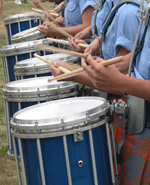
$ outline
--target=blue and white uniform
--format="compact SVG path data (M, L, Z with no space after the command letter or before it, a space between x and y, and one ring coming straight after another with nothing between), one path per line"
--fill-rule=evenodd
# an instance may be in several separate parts
M121 46L131 52L133 48L136 36L140 21L140 19L138 16L139 13L138 12L139 6L134 4L129 4L125 3L127 4L123 4L117 11L114 18L113 19L107 30L104 41L102 45L102 53L105 60L115 57L118 51L118 48ZM141 29L141 33L139 37L139 41L141 40L144 29L144 25ZM114 4L114 5L119 2L118 0L114 0ZM144 6L146 7L147 6L146 2L144 2ZM113 2L113 0L112 2L111 5Z
M96 0L69 0L65 9L65 21L67 26L70 27L76 26L82 24L82 15L85 9L90 6L94 8L94 5Z

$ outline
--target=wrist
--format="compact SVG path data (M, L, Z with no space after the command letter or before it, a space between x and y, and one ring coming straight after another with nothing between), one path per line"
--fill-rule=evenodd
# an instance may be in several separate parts
M101 45L101 41L100 37L96 37L96 41L97 39L99 43L99 45Z

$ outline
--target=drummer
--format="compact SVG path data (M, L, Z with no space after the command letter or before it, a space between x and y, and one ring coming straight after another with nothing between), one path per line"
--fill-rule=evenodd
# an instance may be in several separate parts
M0 0L0 18L3 18L4 5L4 1L2 0Z
M150 81L149 83L150 77L149 78L150 70L150 53L149 49L150 27L150 23L148 26L142 51L136 56L135 64L134 62L133 67L133 75L135 78L122 74L117 68L117 67L113 65L105 68L99 63L104 60L100 58L95 60L88 54L87 62L92 66L92 69L87 66L84 59L82 61L82 66L87 73L90 80L95 87L100 90L106 92L118 94L129 94L136 97L142 98L145 102L145 109L146 107L145 116L145 121L141 122L142 128L140 133L136 133L128 134L126 138L124 149L123 158L123 185L129 185L134 184L138 185L145 184L147 185L150 184L150 102ZM134 123L134 127L138 127L138 124ZM138 110L141 106L141 104L137 106ZM128 63L126 63L126 68L128 67ZM137 115L136 120L139 116ZM145 115L140 115L141 117Z
M102 74L102 78L99 74L99 64L96 64L103 60L100 58L95 60L91 58L91 54L96 54L93 52L97 52L101 46L101 38L96 38L85 51L88 56L87 61L93 66L93 70L89 68L86 64L84 58L82 61L82 65L88 73L80 75L68 79L66 80L74 81L78 82L90 87L106 92L114 94L118 94L122 95L126 92L121 91L122 88L125 89L125 83L121 83L121 79L117 80L117 74L120 75L120 78L126 78L125 74L120 73L128 70L129 61L133 47L135 39L139 24L138 12L139 6L131 4L125 4L120 7L116 13L114 18L110 26L108 27L104 43L102 43L102 51L104 59L114 58L115 56L126 55L124 62L115 66L111 66L110 68L113 68L112 73L107 67L104 71L100 71ZM54 66L51 66L51 70L54 76L61 74ZM76 46L73 40L71 39L69 44ZM112 5L112 1L108 1L106 0L106 4L111 3ZM142 34L141 33L139 40L141 40ZM100 66L100 70L102 70L103 66ZM108 76L104 76L106 72L106 75L112 74ZM142 26L142 33L144 29ZM103 7L106 5L104 3ZM127 182L123 184L128 184ZM116 1L113 2L116 4ZM131 94L131 92L128 93ZM106 79L106 84L105 82Z
M62 29L64 30L73 36L74 36L79 32L89 26L90 26L91 22L92 14L94 10L94 8L95 0L79 0L73 1L75 0L69 0L68 3L64 3L66 4L65 11L65 20L67 27L63 27ZM53 28L51 27L47 27L45 22L43 25L39 25L38 28L41 33L46 37L54 37L65 38L65 36Z

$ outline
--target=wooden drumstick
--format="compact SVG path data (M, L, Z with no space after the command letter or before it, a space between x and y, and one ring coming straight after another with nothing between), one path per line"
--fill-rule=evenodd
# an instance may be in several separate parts
M58 39L51 38L47 38L47 40L48 40L59 43L69 45L69 41ZM88 44L84 44L80 43L78 44L80 47L87 48Z
M49 64L50 66L54 64L54 62L45 58L40 56L35 53L34 52L34 56ZM71 72L67 69L61 66L56 67L61 71L66 74L70 73Z
M59 53L63 53L68 54L79 57L87 58L87 56L85 54L77 52L72 51L59 48L55 48L57 47L42 45L43 44L39 45L35 45L35 49L39 50L50 51L56 52Z
M56 18L60 16L59 14L51 12L50 14L55 17L56 17Z
M53 78L48 79L48 82L50 82L54 80L61 80L71 77L75 76L82 73L86 73L85 72L83 68L82 68L72 71L68 74L64 74L57 76ZM101 62L101 63L104 67L108 67L108 66L122 61L126 58L123 56L119 56L121 57L118 57L111 59ZM90 65L89 67L91 67Z
M67 38L71 38L74 37L60 27L56 26L53 22L46 21L47 25L47 26L51 26L63 35L67 37Z
M22 35L22 37L23 37L34 32L38 31L38 28L36 28Z
M31 9L37 12L43 13L43 10L40 10L38 9L33 8Z
M56 18L60 16L59 14L51 12L50 14L54 17ZM43 13L45 11L33 8L31 9L37 12Z

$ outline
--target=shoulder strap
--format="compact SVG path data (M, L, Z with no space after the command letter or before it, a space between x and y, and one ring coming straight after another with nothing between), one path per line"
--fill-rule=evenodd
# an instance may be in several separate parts
M96 0L96 2L94 6L94 8L96 11L94 19L94 23L93 32L93 38L98 37L96 36L97 34L96 22L96 18L98 13L101 9L106 0L104 0L102 3L102 0L98 0L100 1Z
M101 39L104 40L105 36L106 35L108 26L112 23L114 17L118 9L124 4L128 3L136 5L140 7L141 3L136 0L123 0L119 2L114 6L113 7L107 17L105 21L104 22L103 27L101 31Z

